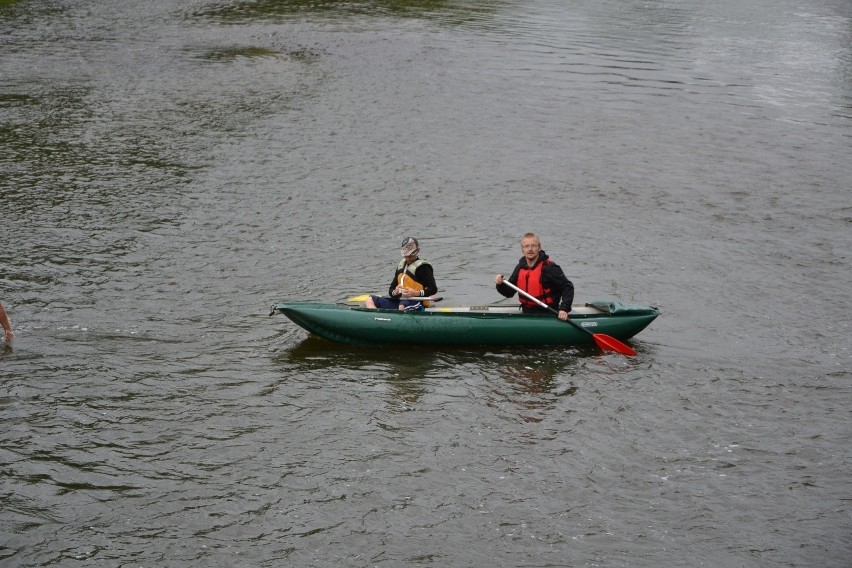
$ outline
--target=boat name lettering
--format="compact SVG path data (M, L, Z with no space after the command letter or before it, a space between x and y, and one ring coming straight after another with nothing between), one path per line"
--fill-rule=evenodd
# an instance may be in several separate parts
M374 320L379 321L389 321L387 322L393 321L389 318L385 318L375 317Z
M596 322L582 322L580 325L585 328L586 327L595 327L599 324Z

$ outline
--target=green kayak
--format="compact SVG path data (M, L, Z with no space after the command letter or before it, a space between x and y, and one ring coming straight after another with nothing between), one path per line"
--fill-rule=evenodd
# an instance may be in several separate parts
M341 304L291 301L273 305L271 313L282 313L299 326L316 335L332 341L355 345L395 344L442 345L573 345L594 344L592 336L548 314L538 315L521 314L519 306L491 305L464 307L431 307L424 311L406 312L391 310L375 310ZM607 301L600 301L582 305L574 305L570 314L571 320L593 334L605 334L620 340L629 339L641 331L661 314L657 308Z

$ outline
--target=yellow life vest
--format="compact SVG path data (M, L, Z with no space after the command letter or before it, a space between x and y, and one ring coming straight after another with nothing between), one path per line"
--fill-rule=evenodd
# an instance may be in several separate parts
M407 265L404 259L400 261L397 270L397 285L401 287L414 289L421 292L425 289L424 285L417 281L414 277L417 269L424 264L430 264L426 260L418 258L414 263ZM430 307L431 302L423 301L422 303L424 307ZM407 300L417 300L417 298L407 298Z

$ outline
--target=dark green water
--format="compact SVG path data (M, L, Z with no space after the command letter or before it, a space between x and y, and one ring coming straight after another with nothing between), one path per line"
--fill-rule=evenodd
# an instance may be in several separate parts
M846 566L850 551L850 329L852 10L846 1L725 1L211 2L0 1L0 295L18 336L0 355L0 566L560 566ZM634 340L636 359L584 349L360 349L319 342L281 316L267 317L271 303L286 299L333 301L386 288L404 235L417 235L448 305L493 302L493 274L510 270L520 255L518 238L531 229L575 283L579 302L608 298L662 307L663 316Z

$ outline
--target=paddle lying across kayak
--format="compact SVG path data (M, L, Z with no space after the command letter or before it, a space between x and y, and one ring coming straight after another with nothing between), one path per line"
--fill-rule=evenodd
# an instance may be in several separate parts
M375 310L350 305L301 301L290 301L272 305L272 313L282 313L299 326L316 335L332 341L355 345L405 344L414 345L580 345L596 344L627 354L635 354L634 350L620 342L632 337L641 331L661 314L657 308L610 301L600 301L571 307L569 324L549 314L522 314L519 305L491 305L456 307L431 307L421 311ZM597 341L600 336L614 341L602 345Z

